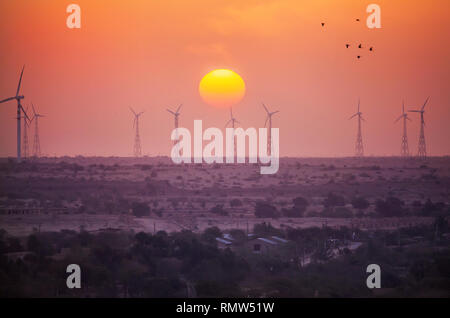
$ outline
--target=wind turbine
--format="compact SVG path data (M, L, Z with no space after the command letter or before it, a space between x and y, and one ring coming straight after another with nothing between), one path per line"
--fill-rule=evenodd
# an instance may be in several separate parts
M176 110L175 112L169 109L167 109L168 112L174 115L174 125L175 129L178 129L180 110L182 106L182 104L180 104ZM176 130L176 139L174 140L174 144L176 144L178 140L178 130Z
M264 103L262 104L267 114L267 115L264 127L266 127L268 120L269 122L268 139L267 144L268 150L267 155L269 156L271 155L272 143L271 128L272 130L272 116L277 113L280 111L278 111L270 112L269 110Z
M231 122L233 130L235 127L235 123L240 123L237 119L233 117L232 110L231 106L230 108L230 119L225 125L225 127L229 125L228 124Z
M134 149L134 156L137 157L141 156L141 147L139 129L139 117L145 112L136 113L130 106L130 109L134 115L133 126L136 130L135 134Z
M235 123L241 124L240 123L237 119L233 117L232 108L231 106L230 108L230 119L225 125L226 128L231 122L231 127L232 127L234 131L235 128ZM237 156L237 147L236 142L233 142L234 148L234 156ZM233 138L234 140L234 135Z
M35 119L35 131L34 135L33 152L33 156L36 157L40 157L41 153L40 144L39 134L38 125L38 120L40 117L44 117L46 116L36 113L33 103L32 105L33 113L34 114L33 119L34 121Z
M363 157L364 155L364 150L362 138L361 127L361 120L365 121L363 117L362 116L362 112L360 112L360 99L358 99L358 111L353 115L349 118L349 120L355 117L356 115L358 118L358 126L356 142L355 147L355 156L358 157Z
M3 103L15 99L17 102L17 161L20 162L21 158L21 111L24 113L25 117L29 119L28 115L26 113L21 104L21 99L25 99L23 95L19 95L21 83L22 78L24 70L24 66L23 66L15 96L1 100L0 103Z
M396 119L394 123L398 122L399 120L403 118L403 131L401 149L401 155L404 157L408 157L409 155L409 150L407 134L407 120L411 121L411 119L409 119L408 115L405 111L404 106L404 100L402 103L402 115L401 115Z
M419 138L418 151L418 156L422 158L424 158L427 156L426 145L424 130L425 124L424 118L425 108L426 104L427 104L430 97L428 97L420 110L409 110L409 112L413 112L420 113L421 125Z

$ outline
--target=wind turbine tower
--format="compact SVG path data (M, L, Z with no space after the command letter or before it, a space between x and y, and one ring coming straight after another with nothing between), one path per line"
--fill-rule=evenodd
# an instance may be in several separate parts
M403 118L403 131L401 147L401 156L405 157L409 157L410 153L409 152L408 140L407 133L407 120L411 121L405 111L404 107L404 103L403 101L402 108L402 115L397 118L395 122L397 122L401 119Z
M182 106L182 104L180 104L176 110L175 112L169 109L167 109L168 112L174 115L174 125L175 129L178 129L179 125L179 120L180 110ZM176 144L178 139L178 131L176 131L176 139L174 140L174 144Z
M267 150L267 155L269 156L271 155L272 143L271 128L272 130L272 116L277 113L280 111L278 111L270 112L268 108L264 104L262 104L267 114L267 115L264 127L266 127L268 121L269 123L268 131Z
M354 118L356 115L358 119L358 126L356 142L355 147L355 156L358 157L363 157L364 155L364 150L362 137L361 126L361 120L365 121L363 117L362 116L362 112L360 112L360 100L358 100L358 109L357 113L356 113L349 118L350 119Z
M427 154L425 136L424 129L425 125L424 116L425 111L425 107L429 99L429 97L428 97L420 110L411 110L408 112L415 112L420 113L421 124L420 131L418 147L418 157L422 158L426 158Z
M24 70L23 66L19 81L16 93L16 95L12 97L10 97L0 101L0 103L3 103L15 99L17 102L17 161L20 162L21 158L21 111L23 112L25 116L29 119L26 113L21 104L21 99L25 99L23 95L19 95L21 84L21 82Z
M135 134L134 147L134 156L137 157L141 156L142 150L141 152L141 147L139 129L139 117L145 112L136 113L130 106L130 109L134 115L133 128L134 126L136 130Z
M35 131L34 135L33 152L33 156L36 157L40 157L41 155L40 141L39 134L39 129L38 124L39 120L37 120L41 117L43 117L45 116L37 113L36 113L35 109L33 104L32 103L33 114L34 112L33 120L35 120Z

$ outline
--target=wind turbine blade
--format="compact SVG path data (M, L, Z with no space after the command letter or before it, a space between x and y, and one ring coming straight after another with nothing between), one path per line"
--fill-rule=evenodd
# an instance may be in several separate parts
M430 97L428 97L423 105L421 109L423 111Z
M181 108L183 104L180 104L176 111L176 113L179 113L179 111Z
M34 116L36 116L35 107L34 109L34 104L31 104L32 106Z
M402 113L405 114L404 105L404 99L402 102Z
M419 113L422 111L418 110L410 110L407 112L415 112Z
M1 103L2 103L15 99L15 97L12 97L5 99L1 101L0 102Z
M357 113L356 113L350 117L349 120L353 118L359 114Z
M406 117L407 120L412 121L409 117Z
M277 110L277 111L271 113L271 115L273 115L280 112L280 111Z
M232 107L230 107L230 117L233 118L232 109Z
M228 121L227 122L225 125L226 128L228 125L232 120L231 119Z
M19 81L17 90L16 95L17 97L19 94L21 84L21 82L24 70L24 66L23 66Z
M358 100L358 114L360 111L360 97Z
M270 113L268 109L263 102L262 104L264 108L268 114Z
M265 127L266 127L268 119L269 119L269 116L267 116L264 126Z
M176 114L172 111L168 109L166 109L168 112L174 115Z
M132 111L135 116L136 114L136 112L130 107L129 107L131 111Z
M403 116L403 115L399 116L394 122L395 123L399 121Z

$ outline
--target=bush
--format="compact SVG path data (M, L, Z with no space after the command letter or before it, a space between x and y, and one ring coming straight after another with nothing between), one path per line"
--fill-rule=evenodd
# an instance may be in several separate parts
M353 213L348 209L344 207L338 207L336 208L326 208L322 213L322 215L326 217L345 218L349 218L353 216Z

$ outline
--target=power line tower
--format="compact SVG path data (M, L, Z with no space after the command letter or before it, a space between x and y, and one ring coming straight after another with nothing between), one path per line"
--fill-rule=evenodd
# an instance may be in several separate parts
M397 122L401 119L403 118L403 132L401 146L401 156L405 157L409 157L410 153L409 152L408 140L407 133L407 120L410 120L404 108L404 101L402 104L402 114L397 118L395 122Z
M413 112L420 113L420 117L421 123L419 139L418 148L418 157L422 158L426 158L427 154L425 136L424 129L425 125L424 116L425 111L425 107L429 99L429 97L428 97L420 110L410 110L410 112Z
M34 112L33 120L35 120L35 131L34 135L33 152L33 156L36 157L40 157L41 155L40 141L39 134L39 129L38 122L40 117L44 117L44 115L39 114L35 112L35 109L33 104L32 103L33 114Z
M423 113L421 113L421 124L419 140L418 149L418 155L420 158L424 158L427 156L426 145L424 129L425 123L423 117Z
M409 157L409 150L407 134L406 121L406 119L404 119L403 124L403 132L401 150L401 155L404 157Z
M356 113L349 118L350 119L351 119L356 116L358 117L358 125L357 136L355 146L355 156L358 157L363 157L364 155L364 150L362 136L361 124L361 120L365 120L364 119L362 116L362 112L360 112L360 100L358 100L358 109L357 113Z
M144 112L136 113L130 106L130 109L133 113L135 117L134 116L133 126L135 127L136 131L135 130L134 149L134 156L136 157L140 157L141 155L141 146L139 130L139 118L143 113Z
M26 117L22 117L24 120L24 126L23 143L23 157L26 158L28 157L28 150L29 146L28 139L28 125L27 119Z
M40 145L39 133L38 126L38 116L36 116L35 125L35 130L33 148L33 156L36 157L40 157L41 152Z

